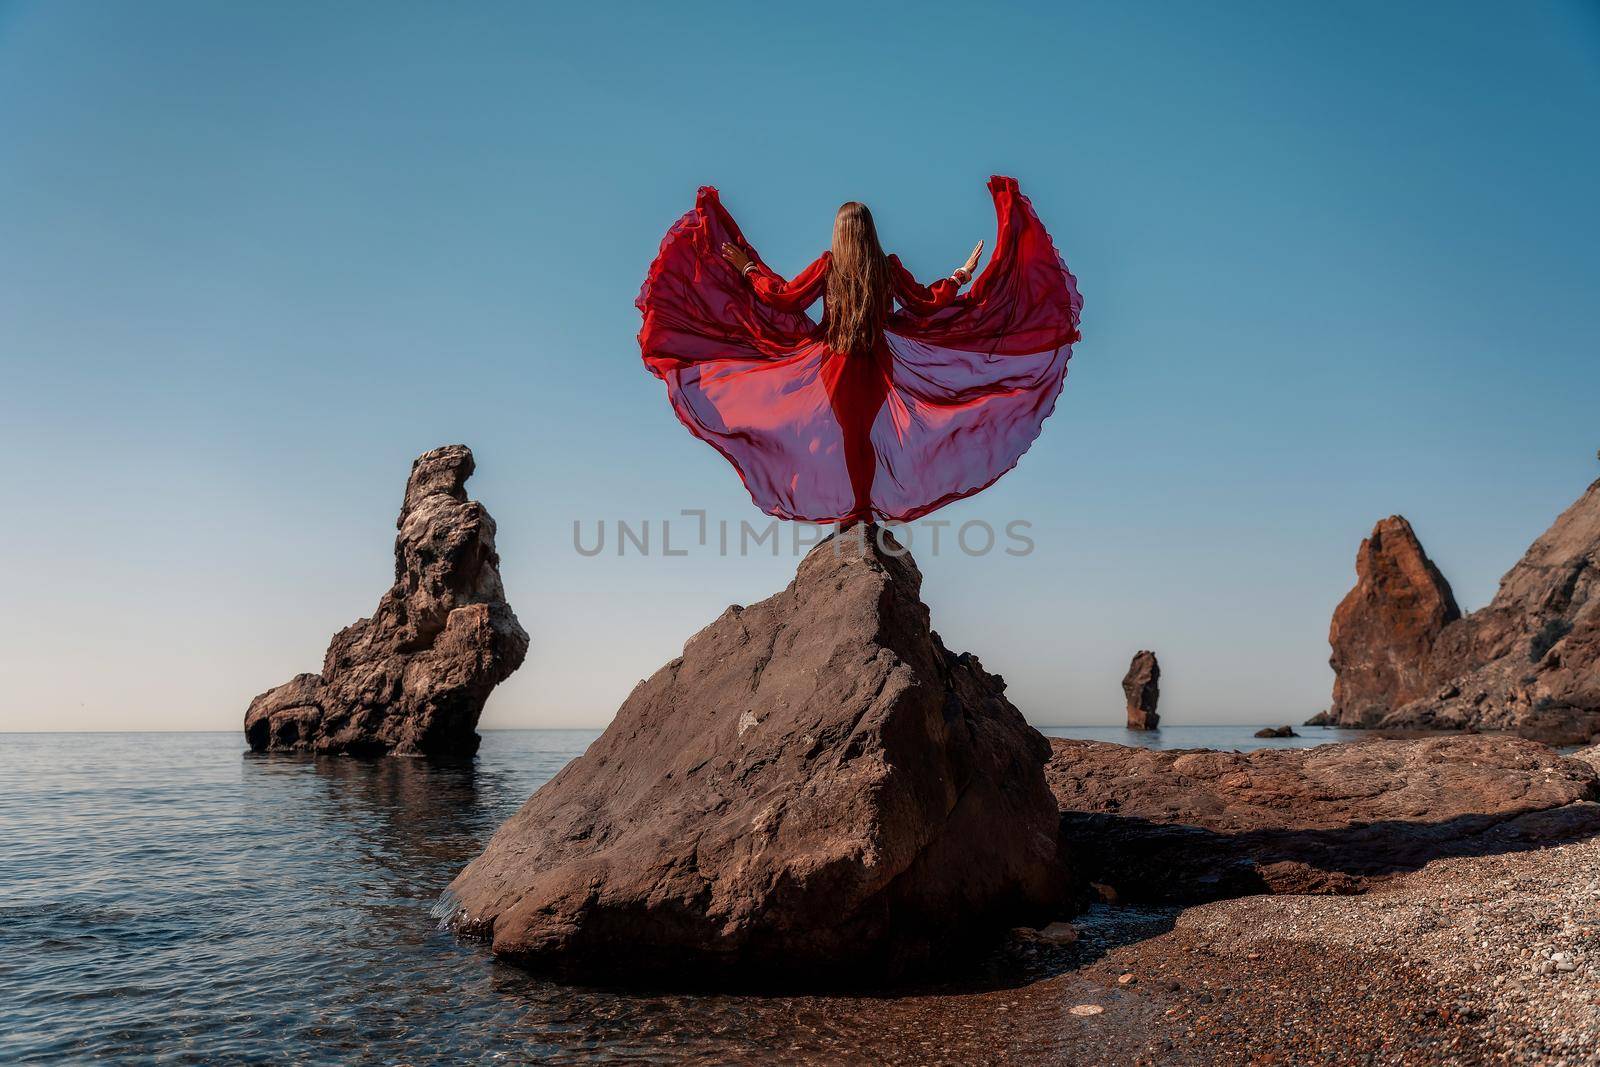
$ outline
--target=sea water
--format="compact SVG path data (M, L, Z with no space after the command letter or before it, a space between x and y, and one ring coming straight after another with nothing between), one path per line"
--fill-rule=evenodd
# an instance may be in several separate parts
M656 994L568 986L528 975L441 930L429 911L443 889L507 816L597 735L594 731L487 731L477 760L448 766L415 759L360 760L248 754L239 733L0 734L0 1062L80 1061L98 1056L126 1062L615 1062L747 1061L781 1050L826 1062L917 1062L931 1051L994 1046L1046 1057L1064 1053L1057 992L1038 999L1029 1025L1027 1000ZM1258 743L1244 727L1169 727L1149 736L1095 728L1054 728L1046 732L1144 744L1230 748L1313 743L1338 735L1309 729L1305 738Z

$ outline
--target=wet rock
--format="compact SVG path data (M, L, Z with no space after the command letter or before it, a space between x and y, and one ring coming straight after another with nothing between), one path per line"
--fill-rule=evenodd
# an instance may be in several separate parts
M1072 924L1064 922L1054 922L1038 929L1023 927L1016 928L1011 932L1014 940L1026 943L1044 944L1057 947L1071 945L1077 942L1080 936L1079 931Z
M1115 888L1107 884L1090 880L1088 884L1088 888L1094 900L1114 907L1120 905L1121 901Z
M1160 668L1155 654L1147 649L1136 653L1122 682L1127 711L1126 724L1129 730L1156 730L1159 724L1159 716L1156 710L1159 697Z
M789 588L749 608L731 607L629 696L604 734L509 819L449 889L456 929L490 939L495 954L530 967L671 982L738 975L741 979L852 984L899 973L1054 917L1065 885L1056 838L1057 811L1042 772L1051 748L1004 696L1004 683L970 655L948 652L930 627L915 563L886 533L863 538L861 527L821 543L805 558Z
M506 599L498 569L494 522L482 505L468 499L463 485L474 471L474 458L467 446L453 445L432 450L414 461L397 524L394 586L381 597L374 615L339 631L329 644L321 674L303 674L253 699L245 717L245 734L253 751L310 751L328 754L469 755L477 749L476 724L490 692L523 662L530 642Z
M1357 583L1337 606L1330 627L1331 664L1336 674L1329 719L1341 726L1371 725L1397 705L1424 694L1429 684L1423 673L1423 663L1443 629L1461 615L1448 582L1426 554L1407 520L1398 515L1379 521L1356 555Z
M1098 742L1055 739L1047 776L1060 806L1062 833L1075 874L1110 886L1127 903L1195 902L1264 892L1359 893L1373 882L1444 856L1534 848L1600 832L1600 774L1589 764L1561 757L1544 745L1513 737L1480 735L1332 744L1310 749L1265 749L1242 753L1195 750L1154 751Z
M1257 738L1287 738L1299 736L1291 726L1285 725L1277 727L1268 727L1257 730L1253 736Z

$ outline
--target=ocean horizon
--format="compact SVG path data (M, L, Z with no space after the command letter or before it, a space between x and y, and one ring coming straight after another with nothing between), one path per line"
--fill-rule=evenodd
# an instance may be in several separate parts
M1302 727L1289 721L1241 724L1218 723L1165 725L1153 731L1134 731L1121 726L1101 724L1029 724L1046 736L1101 741L1152 748L1217 747L1239 751L1257 748L1305 747L1372 736L1370 732L1324 727ZM214 729L134 730L0 730L0 737L50 736L239 735L242 751L249 747L238 729ZM601 735L606 726L528 727L509 726L487 727L479 726L478 734L551 733ZM1291 725L1298 735L1290 738L1258 738L1253 736L1256 729Z

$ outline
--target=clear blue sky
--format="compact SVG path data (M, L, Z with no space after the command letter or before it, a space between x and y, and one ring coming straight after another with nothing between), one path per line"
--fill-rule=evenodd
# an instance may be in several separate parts
M1032 556L923 559L927 596L948 645L977 652L1036 724L1119 721L1121 672L1139 647L1163 658L1163 711L1172 723L1298 721L1327 703L1327 616L1350 583L1356 544L1379 516L1407 514L1469 608L1481 605L1525 546L1595 475L1600 377L1595 320L1600 269L1600 17L1594 4L839 4L610 4L149 3L0 3L0 638L0 729L237 728L253 694L318 664L331 631L370 611L389 579L394 516L410 459L430 446L463 440L480 458L472 489L498 519L505 583L534 643L527 665L491 700L485 726L594 725L728 603L758 600L789 580L792 559L577 557L570 524L706 508L714 518L758 518L725 462L682 430L637 355L634 295L664 230L712 182L768 260L792 271L821 250L841 199L869 201L888 245L925 277L950 269L994 225L983 183L992 171L1019 176L1083 285L1085 334L1058 410L1016 472L942 517L1034 523Z

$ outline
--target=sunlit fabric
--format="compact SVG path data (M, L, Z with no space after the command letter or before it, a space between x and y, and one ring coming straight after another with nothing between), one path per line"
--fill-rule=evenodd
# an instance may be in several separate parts
M766 267L710 187L700 189L695 207L669 230L637 300L644 321L638 338L646 366L665 383L673 408L688 430L720 451L737 470L758 508L780 518L827 522L872 518L906 522L983 489L1017 464L1057 402L1077 332L1082 302L1075 281L1014 179L989 179L999 227L989 263L964 295L950 279L922 287L894 257L889 258L896 302L876 351L844 354L826 347L822 328L805 313L824 291L831 257L826 253L788 282ZM719 255L725 242L744 250L758 266L748 278Z

